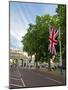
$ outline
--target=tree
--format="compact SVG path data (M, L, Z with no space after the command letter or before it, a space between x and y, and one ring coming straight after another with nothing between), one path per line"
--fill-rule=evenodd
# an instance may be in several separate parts
M47 61L48 58L49 60L48 56L49 56L48 52L49 54L48 49L48 42L49 44L48 40L48 36L49 32L48 34L49 24L52 26L56 26L55 27L57 26L56 19L56 17L55 16L45 15L43 16L36 16L36 24L35 25L29 24L29 27L27 32L23 38L22 42L24 46L23 49L24 50L27 52L29 53L27 54L32 54L30 55L35 54L35 59L36 65L38 61L45 62L43 61Z
M48 15L36 16L36 23L34 24L29 24L29 27L26 34L25 35L22 39L23 49L25 51L30 55L32 56L34 53L35 57L35 59L36 65L38 61L42 62L46 61L49 62L49 68L50 66L50 58L53 56L49 54L48 50L48 46L49 40L48 42L49 30L49 23L52 27L56 28L57 31L60 25L63 30L61 32L63 33L63 31L65 32L64 29L65 30L64 27L65 28L65 23L66 25L65 20L65 13L64 15L65 10L65 6L63 5L58 5L58 6L56 10L57 14L53 16ZM56 46L57 52L59 52L59 45ZM63 25L64 23L64 26Z
M66 42L66 5L58 5L57 9L56 9L58 21L59 26L61 30L61 38L62 48L65 48Z
M24 51L28 52L28 56L29 55L33 56L31 55L34 54L34 50L33 49L35 48L32 47L34 43L33 43L32 39L33 35L32 36L32 31L30 31L34 28L32 28L33 26L34 25L30 24L29 25L28 31L22 39L22 41L21 41L23 44L24 45L23 50Z
M61 34L61 40L60 38L61 42L61 46L62 54L62 58L64 61L63 62L66 62L66 5L58 5L57 9L56 10L59 23ZM66 67L66 63L64 66ZM65 63L63 63L63 64L64 64Z

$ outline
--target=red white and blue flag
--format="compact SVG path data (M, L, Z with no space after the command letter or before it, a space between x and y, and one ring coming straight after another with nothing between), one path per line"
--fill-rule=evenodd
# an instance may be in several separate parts
M58 41L57 42L56 38L58 35L58 31L55 31L57 30L53 27L50 27L49 25L49 35L48 39L50 43L49 43L48 47L48 51L53 54L56 54L56 50L55 45L57 45Z

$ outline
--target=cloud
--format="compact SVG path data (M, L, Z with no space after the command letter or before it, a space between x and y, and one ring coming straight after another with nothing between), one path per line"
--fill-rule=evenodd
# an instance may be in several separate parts
M22 47L22 43L13 35L11 35L10 40L10 48L14 47L15 48L21 48Z

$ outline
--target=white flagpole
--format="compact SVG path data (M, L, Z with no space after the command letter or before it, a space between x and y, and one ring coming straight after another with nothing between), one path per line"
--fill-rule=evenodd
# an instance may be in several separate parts
M60 61L61 73L62 75L62 54L61 47L61 43L60 36L61 38L60 33L60 27L59 30L59 37L60 35L59 39L60 51Z

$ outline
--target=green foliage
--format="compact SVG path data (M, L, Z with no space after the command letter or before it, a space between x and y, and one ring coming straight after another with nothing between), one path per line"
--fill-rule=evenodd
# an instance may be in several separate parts
M62 49L65 48L66 42L66 5L58 5L57 9L56 9L58 21L58 23L61 29L60 31L61 35L61 41Z
M58 20L59 18L59 23L62 28L64 24L64 28L66 25L66 5L58 5L57 9L56 9Z
M65 13L66 7L63 5L58 5L57 9L56 10L57 14L53 16L47 15L40 16L36 16L36 24L35 25L33 24L29 24L29 27L26 34L25 35L22 39L22 41L21 41L23 45L23 50L27 52L28 52L29 55L31 55L35 54L35 60L36 62L39 61L43 62L48 60L49 53L48 50L48 42L49 44L48 40L49 32L48 33L49 28L49 24L57 29L58 29L60 25L61 29L61 33L62 33L64 34L60 36L66 37L65 36L64 31L65 33L64 29L65 31L66 23L65 19L66 15ZM59 45L55 48L57 48L57 52L59 52ZM62 38L61 41L63 41ZM63 27L63 31L62 29ZM65 39L64 40L65 42Z

